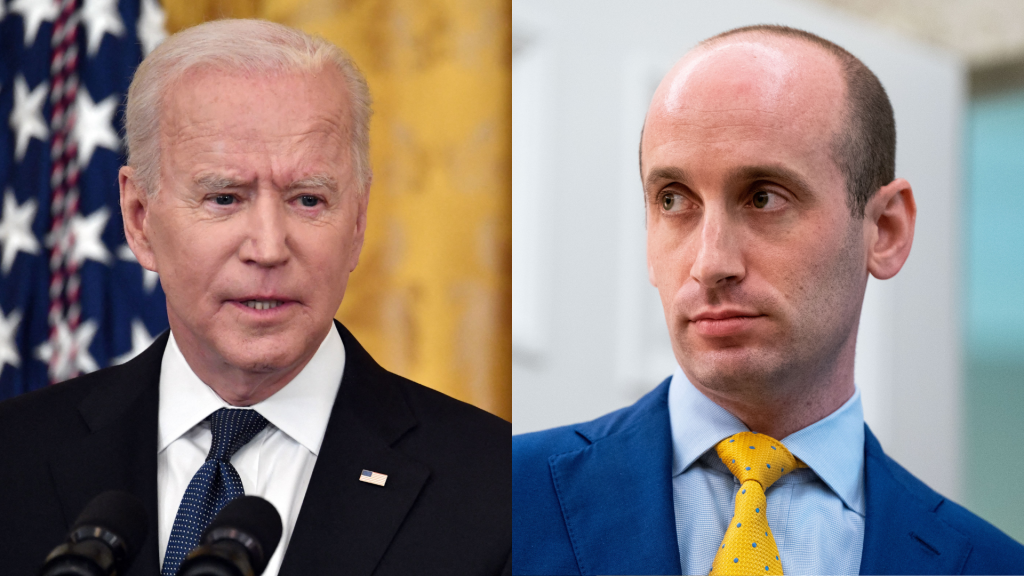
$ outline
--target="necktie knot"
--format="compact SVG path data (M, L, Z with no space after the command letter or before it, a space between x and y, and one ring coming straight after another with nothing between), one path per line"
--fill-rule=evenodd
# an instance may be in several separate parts
M244 487L241 479L230 462L231 457L265 427L268 422L256 410L221 408L206 418L211 423L212 439L211 448L206 460L190 481L178 509L168 543L161 572L162 576L174 576L183 560L198 544L202 534L219 511L234 498L244 495Z
M741 432L723 440L715 447L718 456L740 482L735 501L735 512L714 559L711 574L716 576L723 575L745 575L756 574L775 575L784 573L777 545L767 519L767 500L765 492L779 478L796 468L805 466L780 442L768 436L751 432Z
M760 484L763 490L767 490L772 484L784 475L799 467L804 467L781 442L763 434L751 432L741 432L723 440L715 448L721 460L737 478L741 484L753 480Z
M215 460L228 463L234 454L264 428L268 422L264 417L254 410L250 409L239 409L221 408L207 418L211 423L212 441L211 447L206 461Z

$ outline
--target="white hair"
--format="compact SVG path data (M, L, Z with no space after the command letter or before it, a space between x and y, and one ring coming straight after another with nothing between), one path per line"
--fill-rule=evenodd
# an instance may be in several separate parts
M330 42L283 25L267 21L248 19L224 19L205 23L189 28L170 37L149 54L137 69L128 91L125 114L125 140L128 153L127 164L134 169L136 182L151 196L159 189L160 167L160 120L162 100L168 89L188 72L199 69L212 69L256 75L285 72L316 73L331 65L341 74L348 91L349 109L349 138L353 168L361 192L371 177L369 161L369 120L371 113L371 99L366 80L348 54Z

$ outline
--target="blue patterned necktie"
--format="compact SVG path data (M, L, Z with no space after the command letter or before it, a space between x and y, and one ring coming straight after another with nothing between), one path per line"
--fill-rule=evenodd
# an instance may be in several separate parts
M236 470L230 463L231 457L266 426L267 420L254 410L221 408L209 416L213 439L207 459L190 481L176 515L167 548L161 573L162 576L175 576L182 561L198 544L202 534L219 511L230 501L245 494L244 488Z

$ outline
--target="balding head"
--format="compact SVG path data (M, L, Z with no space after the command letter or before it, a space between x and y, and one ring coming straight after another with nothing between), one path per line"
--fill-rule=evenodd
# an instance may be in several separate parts
M739 113L745 105L747 111L760 110L787 116L788 111L810 121L818 121L820 130L827 130L830 159L843 176L851 214L863 218L865 204L875 191L895 178L895 125L891 104L878 78L858 59L842 48L813 34L782 26L761 25L731 30L703 41L682 59L663 80L652 101L644 128L645 134L660 121L685 121L677 115L685 110L699 123L701 110L720 108L719 104L727 102Z
M750 428L781 438L833 412L854 393L853 371L858 323L869 274L881 280L896 275L910 253L916 209L909 183L893 177L892 114L880 85L858 61L803 33L777 28L734 31L704 43L681 60L660 84L649 109L641 145L647 224L647 256L650 281L658 289L677 361L689 380L704 394L740 418ZM860 69L872 82L857 80Z

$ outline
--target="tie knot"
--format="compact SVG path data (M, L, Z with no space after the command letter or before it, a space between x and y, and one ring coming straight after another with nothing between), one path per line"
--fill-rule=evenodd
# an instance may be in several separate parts
M228 462L235 452L247 443L267 425L267 420L255 410L249 409L237 409L221 408L206 418L211 422L212 444L207 459Z
M721 460L737 478L742 483L752 480L758 482L765 491L777 480L794 469L806 466L794 457L790 451L780 442L768 436L752 432L741 432L723 440L715 448Z

